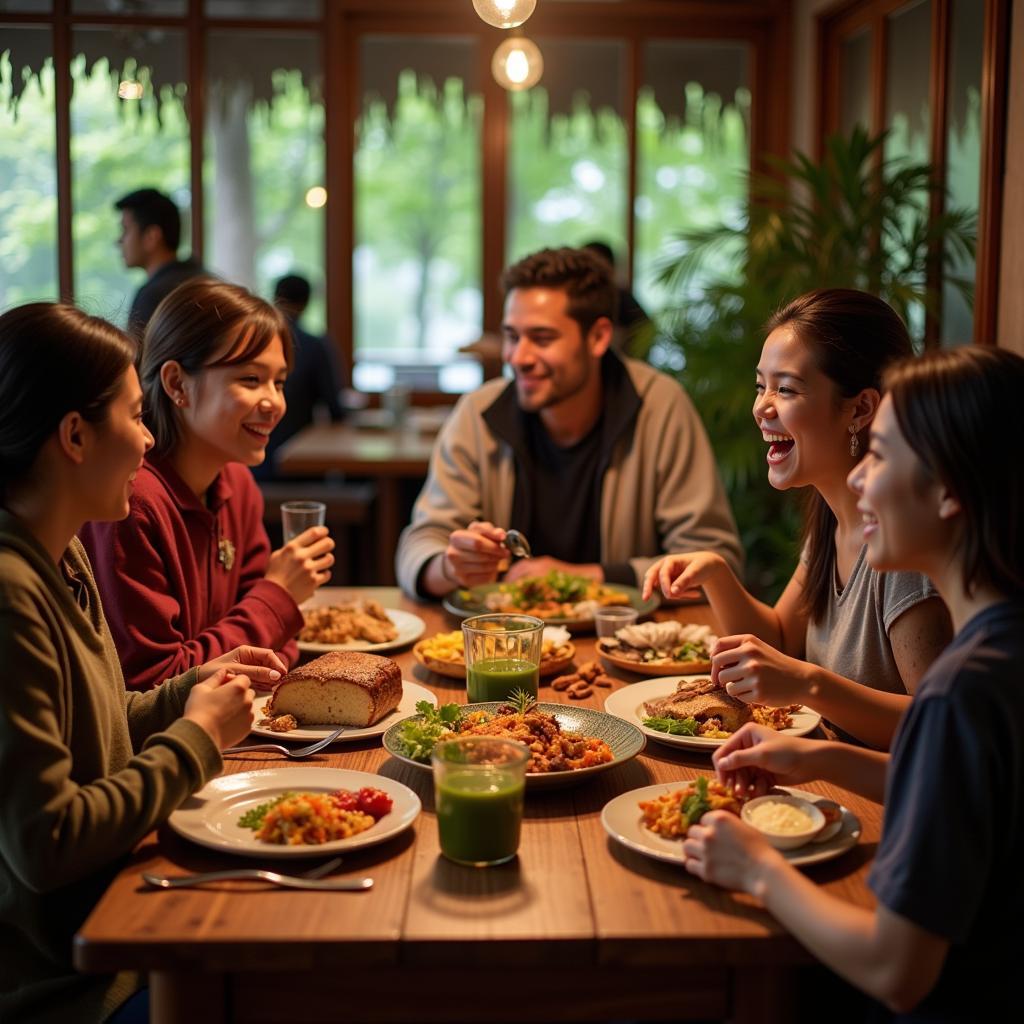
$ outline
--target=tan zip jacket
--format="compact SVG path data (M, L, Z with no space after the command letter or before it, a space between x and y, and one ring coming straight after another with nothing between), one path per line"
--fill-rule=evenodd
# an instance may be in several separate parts
M738 573L743 559L734 521L705 430L690 399L678 383L644 363L627 358L623 361L640 405L635 419L614 445L603 479L600 507L601 563L631 563L638 580L656 558L665 553L705 550L718 551ZM432 456L428 478L414 508L411 524L403 531L396 554L396 575L407 595L417 596L417 581L426 561L445 550L450 533L478 519L508 528L516 482L516 452L512 444L494 434L484 416L511 384L498 378L460 399L440 434Z

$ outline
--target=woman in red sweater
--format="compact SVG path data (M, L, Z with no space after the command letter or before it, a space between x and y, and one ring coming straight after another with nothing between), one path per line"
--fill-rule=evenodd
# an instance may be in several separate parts
M298 606L329 578L334 544L325 527L313 527L273 553L263 526L263 500L248 468L263 462L268 436L285 411L283 384L293 358L289 331L278 310L240 287L204 277L181 285L161 303L145 331L139 372L145 397L145 420L156 442L137 478L128 518L119 522L89 524L82 536L90 555L129 688L145 689L244 643L274 649L289 666L297 655L293 638L304 622Z

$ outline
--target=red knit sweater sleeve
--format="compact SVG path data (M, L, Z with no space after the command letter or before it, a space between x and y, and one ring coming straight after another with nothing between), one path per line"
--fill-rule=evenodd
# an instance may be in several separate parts
M260 523L237 548L243 572L234 603L217 621L201 622L204 584L197 558L174 510L165 503L140 501L135 497L128 518L115 523L90 523L81 534L90 555L108 621L121 659L126 685L133 689L147 689L244 644L275 649L290 667L298 658L293 638L302 627L303 616L289 594L275 583L263 579L270 545Z

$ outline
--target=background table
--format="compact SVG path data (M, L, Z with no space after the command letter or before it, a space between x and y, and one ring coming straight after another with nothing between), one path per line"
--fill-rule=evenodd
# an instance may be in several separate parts
M668 1020L729 1018L736 1021L793 1020L794 972L812 957L751 899L712 888L675 867L637 855L608 839L600 824L600 810L614 795L652 783L680 781L710 771L710 757L651 743L641 756L571 789L529 793L518 858L503 866L484 870L461 867L440 857L430 775L394 760L375 740L335 746L311 760L291 762L265 752L227 759L225 772L315 764L376 772L401 781L419 793L425 809L411 829L385 844L345 857L344 874L372 874L376 885L367 893L301 893L232 882L201 890L151 891L141 886L139 871L175 872L260 863L204 850L179 839L165 827L145 838L87 921L76 941L76 966L92 972L132 968L151 972L154 1022L378 1021L401 1022ZM808 869L809 876L834 894L857 905L872 905L864 879L880 833L881 808L826 784L806 787L846 803L863 822L859 846L831 863ZM464 685L425 671L407 649L396 656L405 677L431 686L441 702L465 701ZM358 591L423 616L428 634L457 625L439 607L408 602L391 589ZM657 612L657 617L709 622L706 605ZM577 662L592 657L594 637L576 636ZM598 690L581 705L600 708L609 690ZM541 700L563 701L565 696L542 685Z
M308 476L341 473L356 477L368 477L376 481L378 494L376 557L377 580L384 583L395 582L394 559L399 535L407 517L403 512L401 487L403 480L422 481L426 476L434 442L434 434L413 429L360 429L346 423L314 425L302 431L283 445L277 455L277 466L282 473Z

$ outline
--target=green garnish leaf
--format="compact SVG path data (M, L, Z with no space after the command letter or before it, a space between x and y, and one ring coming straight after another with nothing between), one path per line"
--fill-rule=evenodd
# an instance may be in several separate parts
M668 717L651 717L643 719L642 724L652 730L673 735L694 736L698 734L699 723L693 718L679 719Z
M239 827L256 831L261 828L265 817L270 810L285 800L294 796L295 792L285 792L274 799L253 808L243 814L237 823Z
M687 827L698 822L705 812L710 811L711 805L708 796L708 782L706 777L697 777L694 786L695 792L685 799L682 803L680 811L682 821Z
M514 707L517 715L521 716L526 714L536 702L536 698L529 693L521 689L517 688L508 696L508 703Z

